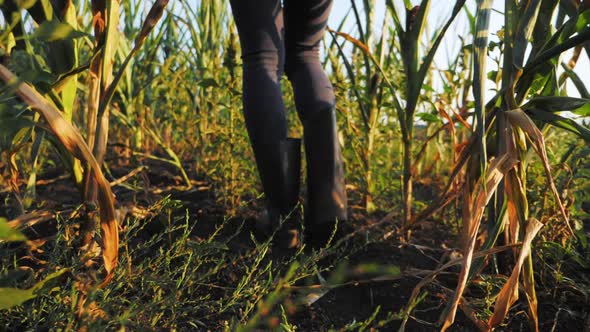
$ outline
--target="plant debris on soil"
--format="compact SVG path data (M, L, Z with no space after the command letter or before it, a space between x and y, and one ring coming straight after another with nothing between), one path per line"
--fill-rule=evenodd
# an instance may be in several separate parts
M187 329L206 330L235 329L238 325L303 331L350 330L373 328L384 331L397 330L405 319L407 331L434 331L440 329L439 320L454 289L459 267L451 268L442 272L421 290L418 299L410 298L415 286L426 276L460 254L458 239L441 220L425 220L414 230L410 241L402 242L396 228L397 220L384 220L385 212L369 216L361 210L353 211L351 219L355 232L336 245L317 252L306 249L285 251L271 242L260 243L252 236L258 202L253 198L233 215L229 215L217 198L212 183L202 177L190 190L181 186L173 173L160 165L147 164L131 178L113 187L121 218L121 256L115 279L103 290L93 288L84 291L85 301L76 303L73 291L82 281L77 273L89 270L78 263L74 244L77 220L83 213L74 214L84 208L75 205L79 198L70 178L61 175L58 169L48 171L39 178L37 211L62 212L41 220L26 230L26 234L35 246L21 247L10 246L1 254L4 273L17 266L20 271L27 271L17 282L19 287L31 283L41 274L63 267L71 268L66 282L50 294L3 313L0 323L9 330L71 328L113 329L118 325L132 329ZM588 290L575 289L589 280L583 275L576 274L565 278L581 278L561 285L563 291L538 288L540 326L542 330L565 331L575 329L582 331L588 328L590 302L587 297ZM478 312L465 314L467 309L459 311L453 331L473 331L478 329L468 315L490 315L495 275L488 266L481 278L476 278L465 297ZM529 331L527 313L516 306L499 331ZM112 182L132 172L134 168L123 166L111 170ZM37 312L38 321L19 319L32 310ZM0 213L9 217L12 212L8 203ZM293 276L285 275L295 266ZM8 195L5 191L2 198L7 201Z

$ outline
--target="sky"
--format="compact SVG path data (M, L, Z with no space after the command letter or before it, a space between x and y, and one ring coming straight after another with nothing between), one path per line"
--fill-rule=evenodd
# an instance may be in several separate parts
M439 68L446 68L448 58L452 58L458 52L459 44L458 35L468 35L468 21L466 13L462 11L448 31L435 59L435 66ZM440 1L432 1L428 21L428 25L432 27L437 27L443 24L450 15L454 1L446 0ZM336 29L349 10L351 6L351 0L334 0L334 6L329 22L329 26ZM497 39L494 34L502 28L503 24L503 17L500 13L504 12L504 1L494 1L494 7L495 12L492 12L490 23L490 36L491 40ZM586 86L590 88L590 63L588 57L584 51L576 67L576 71ZM376 9L375 30L379 33L385 11L385 0L376 0L377 5ZM357 35L355 30L354 19L351 14L343 31L353 35ZM567 87L568 93L572 96L579 96L573 84L569 83ZM472 13L475 13L475 0L468 0L467 3ZM394 0L399 10L403 9L403 0ZM488 58L488 70L494 70L493 63ZM561 58L567 61L571 55L571 51ZM493 88L493 83L488 81L488 89ZM412 4L419 4L420 0L412 0ZM362 1L355 0L358 5L362 7ZM494 95L489 92L489 96ZM405 21L403 17L400 20Z

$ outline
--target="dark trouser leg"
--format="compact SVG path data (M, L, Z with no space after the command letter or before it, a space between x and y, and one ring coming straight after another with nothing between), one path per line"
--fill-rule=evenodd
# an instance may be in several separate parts
M333 88L326 73L323 69L319 57L320 43L324 34L332 5L332 0L285 0L284 14L285 18L285 37L286 59L285 70L294 90L296 107L302 120L312 117L316 113L334 107L335 99Z
M243 70L243 110L248 132L255 149L259 142L277 142L286 137L287 125L280 83L284 65L283 18L280 0L230 0L231 7L238 30L242 50Z
M285 36L286 58L285 70L293 86L296 106L304 127L304 139L307 161L307 196L306 221L312 229L312 235L321 233L337 219L341 221L347 219L347 201L344 183L344 173L341 152L338 140L335 116L335 98L332 86L319 61L319 45L324 33L332 4L332 0L285 0L284 14L285 18Z
M243 111L247 128L253 148L269 211L274 220L278 219L278 214L285 214L297 203L298 186L298 168L296 164L299 160L299 140L286 139L287 124L280 83L284 65L283 18L280 0L230 0L232 10L238 30L242 49L243 71Z

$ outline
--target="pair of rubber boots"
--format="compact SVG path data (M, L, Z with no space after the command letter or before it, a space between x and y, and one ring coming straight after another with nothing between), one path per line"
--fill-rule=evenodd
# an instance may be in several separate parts
M347 200L345 188L343 163L337 133L335 110L332 108L318 113L309 119L303 120L305 149L307 165L307 203L305 207L305 242L313 248L320 248L326 245L334 233L340 235L338 231L347 219ZM266 209L257 222L258 232L267 233L274 229L283 221L284 223L276 238L280 247L291 248L300 244L301 238L295 221L298 217L295 208L299 200L301 169L301 139L288 138L277 143L258 144L254 150L259 172L266 198Z

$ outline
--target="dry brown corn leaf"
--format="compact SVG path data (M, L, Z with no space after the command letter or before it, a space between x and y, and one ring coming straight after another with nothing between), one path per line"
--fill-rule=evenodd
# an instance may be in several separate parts
M59 110L58 110L31 86L23 82L18 82L16 76L4 66L0 64L0 79L9 84L17 84L15 88L15 93L28 105L35 111L39 112L45 119L52 131L68 151L74 155L75 157L88 163L92 170L92 175L95 179L99 187L99 195L100 221L102 233L102 253L107 275L104 282L108 282L112 278L118 259L118 246L119 242L118 231L118 224L115 215L114 200L109 183L106 180L96 160L82 137L76 128L64 118Z
M507 111L505 113L509 121L514 125L522 129L529 137L533 142L533 148L541 159L545 170L548 185L551 190L570 233L570 236L574 234L569 222L569 218L562 203L553 179L546 150L546 146L543 134L528 116L520 108L515 110Z
M518 300L518 293L519 289L518 284L520 273L527 257L531 251L531 245L532 241L538 232L544 225L535 218L531 218L527 224L525 236L517 262L513 269L510 277L500 292L494 307L494 312L488 323L489 327L492 328L501 323L514 303Z
M469 229L466 246L464 250L463 266L459 276L458 284L452 301L448 311L444 317L443 326L441 331L448 329L454 322L455 314L462 296L467 284L469 273L473 259L478 232L481 221L487 205L496 190L498 185L503 178L505 174L517 164L517 160L508 154L501 157L491 160L485 179L482 178L475 191L472 197L474 197L471 218L468 228Z

